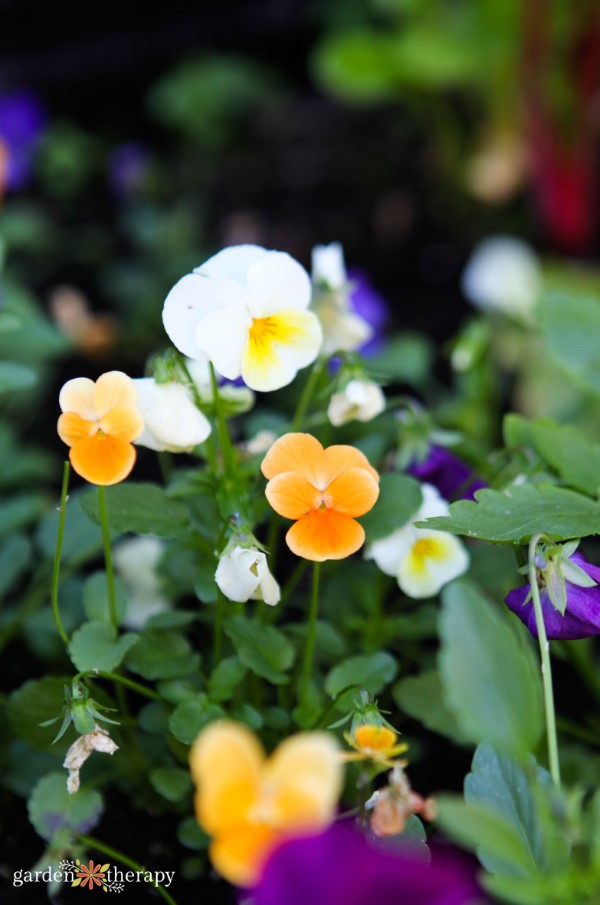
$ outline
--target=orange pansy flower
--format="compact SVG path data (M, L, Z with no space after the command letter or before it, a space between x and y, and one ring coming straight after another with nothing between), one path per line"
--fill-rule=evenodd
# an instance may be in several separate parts
M285 535L288 546L298 556L318 562L345 558L359 549L365 541L364 529L355 519L369 511L376 502L379 492L379 475L359 450L347 445L334 445L325 449L314 436L303 433L289 433L278 439L269 450L262 463L262 472L269 481L266 488L267 499L277 513L296 522Z
M367 723L359 726L350 734L345 735L346 741L356 750L352 753L345 754L345 759L349 761L364 760L370 760L392 766L396 757L407 750L408 744L397 742L397 733L384 725Z
M69 457L74 470L82 477L95 485L111 485L126 479L135 464L136 452L131 443L140 436L144 427L142 415L136 406L137 393L134 382L124 372L112 371L101 375L95 383L87 378L76 378L68 381L63 387L59 396L59 403L63 414L59 417L57 428L60 437L70 448Z

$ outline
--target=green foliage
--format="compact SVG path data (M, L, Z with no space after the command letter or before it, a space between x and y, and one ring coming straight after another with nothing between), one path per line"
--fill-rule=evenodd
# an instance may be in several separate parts
M174 630L167 630L146 628L128 652L125 661L127 668L148 680L171 679L187 676L197 671L200 663L200 655L192 650L191 645L182 634Z
M396 659L387 652L382 651L374 654L360 655L347 658L332 668L325 679L325 692L334 697L351 685L363 686L372 697L379 694L385 686L392 682L396 674L398 666ZM343 708L346 704L343 700L339 702L339 706Z
M133 633L127 633L119 637L115 628L108 621L89 621L81 626L73 635L69 644L69 653L74 664L79 671L97 670L110 672L120 665L128 651L138 642L138 636Z
M225 622L224 629L234 646L241 664L256 674L263 677L276 684L286 684L289 679L286 673L294 662L294 648L282 632L272 626L262 625L243 616L234 616Z
M123 484L106 488L106 501L109 525L115 530L132 532L142 535L149 534L167 538L176 537L184 533L188 528L187 509L183 503L171 499L159 485L143 482L132 484ZM100 524L97 495L93 490L82 495L79 503L86 515L96 523Z
M387 536L397 529L402 527L414 516L422 502L422 494L419 482L408 476L400 474L391 473L382 475L380 481L380 492L378 500L372 510L361 518L368 542L374 541Z
M600 395L600 362L596 339L600 330L600 303L597 297L584 296L569 292L554 290L544 294L538 304L537 313L544 349L549 358L555 363L576 386L596 396Z
M456 715L452 709L446 704L444 694L444 686L437 670L428 670L416 676L411 676L400 680L393 688L393 697L400 711L419 721L429 729L447 737L456 743L465 742L469 739L457 724Z
M83 587L83 605L88 621L101 621L110 622L109 592L106 573L99 571L87 577ZM125 588L121 580L115 577L114 581L116 609L119 621L123 620L127 605L127 597Z
M68 829L81 833L86 833L98 823L102 815L103 807L102 798L97 791L82 789L70 795L66 786L66 772L52 772L41 778L32 791L28 803L29 818L35 830L44 839L51 841L60 830Z
M8 700L7 713L11 728L18 738L27 743L32 749L42 751L48 750L55 734L51 728L41 726L41 724L56 717L63 707L65 695L65 684L70 683L70 677L52 677L48 676L37 680L29 680L18 689L12 692ZM57 746L58 752L64 751L64 745Z
M226 714L221 707L211 702L206 694L201 693L177 705L170 717L168 725L171 732L177 740L187 745L191 745L199 732L212 721L223 718Z
M171 802L176 802L182 800L192 792L192 784L188 769L177 767L166 767L157 767L150 771L148 778L153 788L163 797Z

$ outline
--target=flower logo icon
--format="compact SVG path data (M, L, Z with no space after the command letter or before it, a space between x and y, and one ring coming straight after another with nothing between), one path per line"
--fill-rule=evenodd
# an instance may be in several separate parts
M109 863L102 865L96 864L91 859L88 866L81 864L76 860L77 868L77 872L76 877L71 884L72 887L81 886L82 889L88 886L90 890L97 886L104 887L105 891L111 885L105 881L106 874L110 867Z

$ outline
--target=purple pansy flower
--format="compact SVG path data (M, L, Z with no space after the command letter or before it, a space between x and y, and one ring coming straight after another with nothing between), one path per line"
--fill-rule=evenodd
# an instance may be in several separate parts
M583 587L571 582L567 578L565 582L567 602L564 616L552 604L546 588L540 588L540 598L546 632L548 639L579 639L600 633L600 584L589 587ZM521 619L533 636L538 636L532 599L526 601L531 590L528 583L510 591L505 598L506 605ZM581 553L576 552L569 557L570 561L581 569L594 581L600 582L600 568L588 562Z
M484 900L476 883L472 863L457 852L441 849L434 852L431 864L414 858L392 854L390 850L367 840L364 835L350 825L337 823L321 835L292 840L277 848L266 864L262 877L254 892L251 905L369 905L379 902L401 902L405 905L474 905Z
M352 287L349 297L350 308L372 327L373 333L370 339L359 348L360 353L368 358L381 350L383 332L389 318L389 309L386 301L372 286L367 276L363 271L351 268L348 272L348 279Z
M45 111L40 101L32 91L23 89L0 97L0 143L5 157L3 177L0 181L0 189L17 190L26 187L31 177L34 155L45 128L47 120Z
M408 473L427 483L434 485L445 499L450 500L454 498L473 500L475 491L487 486L485 482L474 475L472 469L464 462L445 447L431 445L427 457L419 462L413 461L407 469Z
M149 161L149 155L146 149L140 144L130 141L117 146L109 154L109 184L116 197L124 199L132 197L138 194L144 186L148 171Z

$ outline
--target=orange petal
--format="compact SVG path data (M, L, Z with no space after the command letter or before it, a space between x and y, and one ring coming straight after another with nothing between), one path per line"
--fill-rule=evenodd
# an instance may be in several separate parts
M77 442L70 450L69 457L74 470L83 478L93 484L104 486L115 484L125 479L132 470L136 457L136 452L133 446L116 437L106 436L102 437L97 434L92 437L88 437Z
M259 879L265 861L282 838L280 833L263 824L256 824L241 827L216 839L209 848L210 857L214 867L226 880L239 887L253 887Z
M57 431L60 438L66 445L71 446L80 441L93 435L97 432L97 424L82 417L74 411L64 412L59 418L57 425Z
M259 742L252 732L242 725L227 721L216 721L200 733L192 748L190 755L190 766L193 778L198 787L196 799L196 812L199 822L208 833L215 835L226 832L245 823L249 812L258 802L260 793L260 772L264 757L264 752Z
M265 492L267 498L270 504L275 511L286 518L297 520L314 508L319 505L320 495L313 485L298 473L292 472L285 472L277 475L268 483Z
M362 468L367 470L377 482L380 479L378 473L370 464L364 454L354 447L346 445L333 445L324 450L327 482L328 484L344 471L350 468Z
M370 472L361 467L352 467L339 474L329 485L327 489L327 495L332 501L332 507L338 512L353 517L361 516L367 512L374 506L379 494L379 483Z
M119 371L110 371L101 375L96 382L94 390L94 400L97 417L101 418L114 407L123 405L130 406L136 406L137 392L133 380L124 373Z
M354 739L358 747L362 749L368 749L372 751L387 751L393 748L396 742L397 737L396 733L386 727L373 724L365 724L358 727L354 733Z
M297 521L289 530L286 536L287 544L296 555L309 560L320 562L330 559L335 560L345 558L358 550L364 542L365 534L361 525L347 515L326 509L312 511Z
M96 421L97 417L94 399L95 386L93 381L88 378L83 377L79 378L74 378L66 382L62 388L59 395L59 404L62 412L74 412L78 414L83 418L92 421Z
M324 489L326 482L325 464L323 447L317 439L310 434L302 433L288 433L279 438L270 448L262 462L261 469L264 476L270 479L283 472L295 472L301 475L312 484L320 489Z
M135 406L129 405L116 405L107 412L101 419L99 423L100 428L107 434L118 438L128 443L130 443L137 439L142 433L144 429L144 423L143 418L140 412Z

